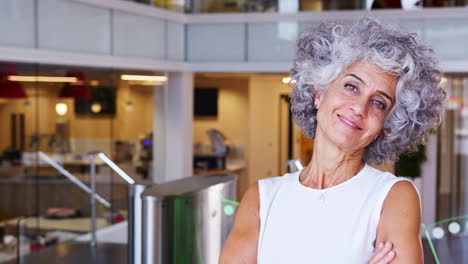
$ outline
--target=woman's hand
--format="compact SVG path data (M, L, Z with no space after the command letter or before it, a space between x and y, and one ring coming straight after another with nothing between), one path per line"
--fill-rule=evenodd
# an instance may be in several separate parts
M368 263L369 264L386 264L391 262L395 257L395 253L392 249L393 245L389 242L385 243L380 243L375 249L373 257L372 257Z

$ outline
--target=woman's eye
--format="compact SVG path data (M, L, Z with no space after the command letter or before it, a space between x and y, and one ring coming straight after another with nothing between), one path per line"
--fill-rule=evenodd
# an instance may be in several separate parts
M344 85L344 86L346 90L354 92L357 91L357 87L355 85L347 83L347 84Z
M385 110L386 106L385 103L382 102L378 100L374 100L373 103L375 106L381 110Z

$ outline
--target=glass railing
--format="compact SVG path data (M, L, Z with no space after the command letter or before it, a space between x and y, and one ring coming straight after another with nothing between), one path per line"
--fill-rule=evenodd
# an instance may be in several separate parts
M435 211L436 215L436 222L428 225L423 228L427 238L428 250L432 251L433 261L427 263L466 263L468 259L468 194L466 189L468 181L468 172L466 169L467 153L468 119L468 109L465 100L468 100L468 78L466 74L447 74L444 80L447 99L445 113L441 126L437 133L438 143L438 177L437 182Z
M313 11L348 10L366 10L389 9L415 10L423 8L432 8L466 6L468 2L467 0L437 1L425 1L403 0L399 1L381 0L352 1L344 0L249 0L121 0L136 2L178 12L193 13L235 13L258 12L270 12L289 13Z
M468 257L467 246L468 238L468 214L460 216L444 219L435 223L422 227L422 231L425 237L423 245L425 246L424 251L431 253L425 255L431 257L426 257L425 262L430 264L435 263L435 264L446 263L468 263Z
M82 163L87 173L81 174L73 174L67 169L64 160L51 153L38 152L33 155L37 165L43 171L50 171L50 176L54 179L43 179L35 182L39 187L40 193L38 198L42 200L40 207L46 208L38 214L12 219L6 223L5 228L16 232L9 243L10 247L3 247L3 253L9 255L0 259L0 263L10 261L16 257L20 263L29 263L35 258L31 254L40 250L56 246L72 240L76 243L87 244L91 247L96 247L101 242L109 242L122 245L123 249L127 242L122 239L127 233L126 226L111 228L117 224L126 220L128 216L128 185L136 182L103 153L83 154L83 160L88 160L87 164ZM116 238L109 241L109 233ZM46 177L42 173L40 177ZM107 166L111 171L105 169Z
M95 227L98 232L126 220L128 213L128 182L120 176L122 171L137 181L152 179L152 136L154 108L154 91L162 86L166 77L154 72L131 71L91 68L80 68L64 66L50 66L9 62L0 62L0 121L2 128L0 135L0 239L4 240L0 248L0 263L11 261L19 255L27 255L89 234L92 228L91 192L90 153L95 155L95 190L98 195L95 204Z
M24 166L35 166L36 174L28 176L39 178L30 183L36 186L36 200L38 207L37 213L16 218L9 221L6 227L12 227L16 225L17 257L24 258L34 252L76 239L86 234L91 234L91 239L84 239L92 246L97 246L95 233L102 229L124 220L127 214L127 204L122 202L120 196L128 197L128 182L116 177L111 170L105 168L109 166L105 162L87 154L83 154L79 159L81 168L79 173L70 167L70 161L66 161L62 156L52 153L35 152L30 156L34 164L29 164L27 160L23 161ZM20 195L24 189L17 186L16 190Z

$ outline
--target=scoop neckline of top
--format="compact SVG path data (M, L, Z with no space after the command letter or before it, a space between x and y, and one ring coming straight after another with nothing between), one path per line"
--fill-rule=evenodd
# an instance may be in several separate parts
M300 182L300 174L302 170L301 170L297 172L294 178L295 179L295 183L300 186L300 188L310 191L319 192L327 191L339 188L344 186L354 181L364 175L365 175L369 168L369 164L365 163L364 167L355 175L349 179L341 183L331 187L323 189L317 189L305 186Z

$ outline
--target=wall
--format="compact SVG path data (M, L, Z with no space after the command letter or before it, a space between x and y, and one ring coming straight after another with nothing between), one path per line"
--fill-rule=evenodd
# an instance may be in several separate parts
M248 77L243 76L237 77L205 77L199 75L195 77L195 87L206 88L219 88L218 107L218 117L214 118L194 117L193 125L194 129L193 138L194 142L206 143L210 143L209 139L206 133L206 129L214 128L220 130L227 138L235 143L244 144L246 147L248 143L248 114L249 110L248 99L248 85L249 87Z
M150 86L129 86L127 81L120 81L117 99L117 115L115 119L114 130L113 128L115 140L137 140L139 136L143 135L145 133L153 130L154 101L153 99L154 95L153 90L154 88ZM127 106L129 102L132 106Z
M17 114L24 113L25 123L25 147L27 150L31 135L35 132L41 134L52 134L55 129L54 120L55 115L54 110L50 105L55 106L54 99L51 95L57 89L56 85L51 85L52 89L47 89L45 86L41 85L37 87L31 83L23 83L23 88L29 97L25 99L14 99L4 100L0 107L1 136L0 137L0 152L4 152L5 148L10 147L11 133L11 114L15 113ZM44 144L41 146L45 146L46 140L44 140Z
M279 115L280 95L289 93L290 89L287 85L282 83L282 76L276 75L252 75L249 82L249 107L250 105L249 120L250 124L249 129L249 146L250 150L248 176L249 174L249 184L252 184L258 180L269 177L279 176L279 130Z
M249 102L248 98L249 94L249 75L236 75L232 74L224 75L216 75L212 76L208 75L198 74L195 78L195 87L214 88L219 88L218 101L218 114L217 118L205 118L195 117L193 123L193 142L211 144L206 132L207 129L215 128L222 132L227 138L230 143L244 146L246 157L248 160L249 146ZM243 169L236 171L238 175L237 190L237 199L240 199L250 183L247 173L249 165L247 162L247 167Z

